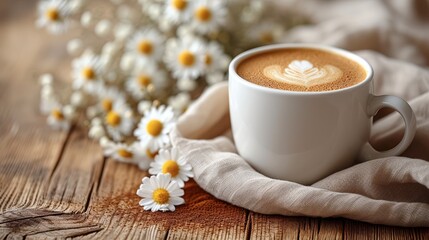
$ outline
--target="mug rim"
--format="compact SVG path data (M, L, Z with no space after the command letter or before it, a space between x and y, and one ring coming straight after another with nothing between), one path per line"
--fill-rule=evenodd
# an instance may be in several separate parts
M235 57L231 62L229 66L229 75L233 74L229 78L233 77L243 84L256 89L277 94L309 95L323 95L351 91L364 85L371 81L373 77L374 72L372 67L366 60L359 56L349 51L327 45L319 44L295 43L282 43L280 44L273 44L259 47L248 50L241 53ZM294 49L296 48L302 48L319 50L337 54L350 60L355 62L365 69L366 73L366 78L362 81L356 84L343 88L334 90L320 91L295 91L280 89L271 88L253 83L243 78L237 73L236 69L239 63L248 58L255 55L277 49Z

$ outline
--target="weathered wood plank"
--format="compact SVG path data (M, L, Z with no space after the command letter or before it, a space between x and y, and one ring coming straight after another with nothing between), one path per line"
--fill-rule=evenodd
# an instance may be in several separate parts
M339 218L329 218L325 219L321 218L295 217L272 216L254 213L251 213L252 230L251 235L251 239L429 239L429 228L406 228L378 225Z
M101 231L101 226L87 221L86 215L78 214L64 214L63 212L43 210L33 209L26 209L24 210L19 210L3 213L0 222L0 232L7 233L8 238L44 237L60 237L64 238L79 235L84 235L93 232Z
M48 186L44 193L43 199L45 199L40 208L51 209L58 211L69 212L76 212L81 213L85 211L88 206L94 187L98 184L103 165L103 157L99 144L87 138L86 130L78 129L72 132L69 140L58 164L52 176L50 177Z
M344 238L347 239L382 239L429 239L429 228L412 228L396 227L381 225L377 225L349 220L344 220Z
M63 146L68 136L68 132L50 132L45 120L38 112L38 84L35 77L36 69L35 62L41 62L40 66L42 70L49 64L53 64L55 60L38 61L46 55L45 51L48 47L50 42L45 40L42 36L36 34L33 23L34 19L32 13L34 9L32 5L25 2L10 1L6 4L3 4L2 13L9 18L0 25L1 36L0 41L1 50L0 56L0 144L2 151L0 151L0 206L0 212L13 207L21 207L33 205L41 199L43 190L49 177L57 163L62 152ZM61 71L61 64L56 71ZM25 41L32 40L30 45ZM20 13L15 15L12 13Z

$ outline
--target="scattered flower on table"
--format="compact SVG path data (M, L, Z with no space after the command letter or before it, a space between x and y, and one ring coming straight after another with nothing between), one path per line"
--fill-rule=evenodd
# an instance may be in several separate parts
M112 138L116 141L121 141L124 137L129 135L132 131L134 126L134 117L131 108L125 103L121 101L114 102L111 110L105 114L105 123L107 127L107 131Z
M101 87L102 83L102 65L98 57L91 53L85 52L80 58L73 60L73 78L74 76L73 87L75 89L82 89L89 93L93 94Z
M109 142L105 144L104 149L104 154L105 156L113 158L115 160L122 162L134 164L141 164L141 162L145 162L146 165L149 166L149 161L146 157L146 155L145 151L138 142L135 142L130 145L129 145L122 143ZM144 166L143 163L142 166Z
M67 115L64 110L66 109L58 103L53 103L49 111L49 115L47 119L48 124L54 129L63 130L68 130L71 126L71 119L67 117Z
M179 151L175 146L171 150L161 149L158 154L155 158L155 161L150 164L149 173L154 175L161 173L165 174L170 173L172 180L174 180L178 183L179 187L184 187L184 183L193 177L192 168L185 160L185 159L180 156Z
M192 12L191 14L192 9L191 2L188 0L168 0L165 9L164 14L167 20L173 23L178 24L178 23L188 21L191 17Z
M50 32L54 34L59 34L66 31L70 22L69 18L73 11L73 9L68 0L44 0L40 2L38 7L39 13L39 17L36 23L37 27L46 28Z
M143 28L135 33L128 42L126 46L127 52L133 55L136 62L141 68L145 65L156 65L156 61L160 60L162 57L164 49L164 41L165 39L163 35L153 28Z
M204 49L204 43L201 39L197 39L192 37L188 37L183 39L172 39L167 43L167 47L165 60L166 64L172 72L173 76L179 79L195 79L201 75L204 71L204 56L205 58Z
M113 108L114 103L119 104L125 104L126 102L125 94L121 91L115 87L107 87L104 85L100 85L102 86L99 86L96 92L96 96L98 99L97 109L101 112L107 113L111 111Z
M183 189L181 189L176 181L172 180L170 174L163 174L161 173L155 176L148 177L142 178L142 183L137 191L137 195L141 197L142 199L139 204L143 206L144 210L151 210L152 212L161 211L175 211L175 206L179 205L184 204L184 200L182 197L184 193Z
M168 135L173 128L175 123L175 115L171 107L163 105L158 108L154 107L147 111L146 111L137 128L133 134L140 140L141 144L145 146L152 151L156 151L161 148L166 147L170 143L170 139Z
M221 25L225 24L226 19L227 15L227 11L224 0L202 0L198 1L193 1L193 13L191 25L194 30L202 34L205 34L217 31L220 26Z
M216 72L224 72L227 70L229 63L231 59L223 53L222 46L217 43L218 42L211 41L206 45L204 55L204 59L205 71L210 74Z
M126 81L125 86L126 90L130 93L135 100L139 100L144 99L145 95L154 93L153 92L162 90L167 84L167 79L165 71L158 68L150 65L143 68L138 68Z

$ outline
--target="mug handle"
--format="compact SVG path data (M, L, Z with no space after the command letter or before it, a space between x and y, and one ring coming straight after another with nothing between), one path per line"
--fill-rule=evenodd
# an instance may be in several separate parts
M416 129L416 119L413 111L408 103L401 98L395 96L387 95L377 96L370 94L368 101L367 112L368 116L374 116L381 108L388 107L392 108L400 113L405 123L405 132L401 142L391 149L386 151L380 152L376 150L371 146L369 142L365 143L360 153L359 158L362 161L373 160L371 159L381 158L398 155L404 152L408 147L411 143L415 135Z

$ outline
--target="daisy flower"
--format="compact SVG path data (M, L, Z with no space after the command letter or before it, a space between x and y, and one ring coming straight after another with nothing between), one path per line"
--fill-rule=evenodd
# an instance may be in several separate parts
M191 24L192 28L196 30L196 32L203 34L214 32L218 30L219 26L224 24L227 11L224 0L202 0L200 1L196 1L193 7L193 16Z
M127 163L140 164L143 166L143 161L147 167L146 166L146 170L148 169L149 165L149 161L150 160L146 159L146 155L139 143L135 142L133 144L129 145L121 143L108 142L104 147L104 155L108 157L110 157L118 161Z
M165 71L149 65L144 68L141 68L132 75L125 83L125 87L129 93L133 96L135 100L140 100L144 98L148 91L156 91L162 89L165 85L167 81Z
M74 77L73 86L74 89L83 89L89 93L95 93L102 83L101 77L102 73L102 65L100 61L99 57L96 56L90 53L84 53L81 57L73 61L73 79Z
M171 151L164 149L160 149L159 154L155 157L155 161L150 164L149 173L154 175L161 173L165 174L169 173L172 179L178 183L179 187L184 187L184 182L188 181L190 177L193 177L192 168L184 159L180 157L179 153L177 148L173 147Z
M173 40L167 45L166 58L165 60L166 64L172 72L174 77L180 79L195 79L203 73L204 69L204 44L200 39L190 38L184 38L180 40Z
M138 196L142 197L142 201L141 199L138 205L143 206L144 210L151 210L152 212L159 211L175 211L175 206L180 205L184 203L184 199L182 197L184 193L183 189L179 188L179 187L176 181L171 181L171 176L168 174L159 174L156 176L146 177L142 179L142 183L137 191Z
M172 129L174 125L175 118L174 113L171 107L166 107L163 105L158 108L154 107L144 113L144 116L141 120L137 128L134 132L134 135L140 140L142 145L145 146L153 152L159 149L168 145L170 140L168 135Z
M59 130L66 130L70 129L71 123L70 124L70 119L67 118L67 115L64 110L65 110L63 106L62 106L58 103L53 103L49 112L49 115L47 119L48 124L54 129Z
M98 105L98 109L102 112L108 113L109 112L113 109L113 105L115 102L119 102L124 103L126 102L124 94L116 88L114 87L107 87L103 85L102 85L97 89L96 93L99 100Z
M129 136L132 131L134 125L134 121L132 112L129 106L125 102L119 101L115 101L112 106L112 110L108 112L105 116L105 122L107 131L112 138L116 141L121 141L124 136Z
M264 44L268 44L276 42L279 40L283 33L283 28L280 24L270 21L265 21L253 27L248 30L248 34L251 40L257 43Z
M170 106L175 110L178 115L185 112L190 104L191 102L191 97L189 93L183 92L181 93L180 93L175 96L170 97L168 101L169 106Z
M187 0L168 0L168 2L166 3L164 15L167 20L175 24L181 23L185 22L189 20L191 16L191 10L190 2Z
M38 7L39 17L35 24L39 27L45 27L50 33L56 34L63 33L67 28L69 24L69 17L72 13L72 9L67 0L46 0L40 2Z
M136 64L139 64L139 68L147 64L145 63L151 63L153 64L160 60L163 54L164 37L156 30L152 28L144 28L134 34L126 44L127 53L131 53L135 56Z
M147 147L143 146L140 143L139 146L140 150L144 155L137 163L140 169L144 170L148 170L150 166L150 163L154 161L155 157L158 155L159 151L157 150L152 150Z
M229 57L224 54L221 45L216 42L212 41L205 47L204 60L205 70L210 73L218 71L225 71L227 68L230 61Z

